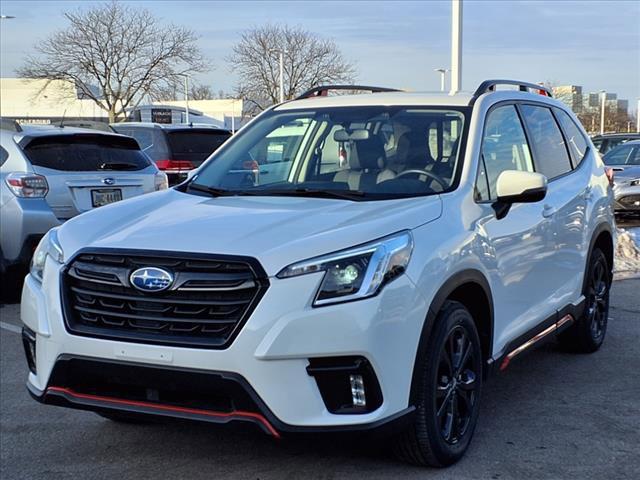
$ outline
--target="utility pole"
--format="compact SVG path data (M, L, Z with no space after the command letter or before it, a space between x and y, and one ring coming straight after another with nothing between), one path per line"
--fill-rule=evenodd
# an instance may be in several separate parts
M461 87L462 69L462 21L463 9L462 0L452 0L452 31L451 54L451 89L450 93L454 94L460 91Z
M284 69L283 65L284 61L284 53L281 49L279 52L279 72L280 94L280 103L284 103Z
M605 89L600 91L601 95L601 108L600 129L600 135L604 134L605 128L605 109L606 93Z
M189 98L189 80L188 82L189 77L187 74L183 74L184 78L184 84L185 106L186 109L185 112L185 123L189 124L190 123L189 116L189 102L188 104Z

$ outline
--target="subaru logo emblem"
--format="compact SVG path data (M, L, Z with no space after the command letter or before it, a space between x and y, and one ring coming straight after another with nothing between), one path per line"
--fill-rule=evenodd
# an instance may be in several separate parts
M157 292L162 291L170 287L174 281L173 275L165 270L154 267L145 267L133 271L130 276L130 283L138 290L146 292Z
M102 179L102 183L106 185L114 185L116 182L114 178L107 177L107 178Z

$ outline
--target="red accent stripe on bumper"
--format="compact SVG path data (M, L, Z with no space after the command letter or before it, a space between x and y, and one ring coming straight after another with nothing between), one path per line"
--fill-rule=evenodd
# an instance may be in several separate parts
M143 401L126 400L112 397L101 396L76 392L68 388L52 386L47 388L46 393L55 392L77 398L120 405L148 408L156 410L207 416L216 418L237 419L243 419L257 422L264 426L269 433L275 438L280 439L281 437L277 430L271 425L265 417L258 413L242 411L222 412L215 412L207 410L166 405Z

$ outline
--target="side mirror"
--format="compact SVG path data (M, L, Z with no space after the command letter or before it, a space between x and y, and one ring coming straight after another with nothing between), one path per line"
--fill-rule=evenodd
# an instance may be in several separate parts
M547 190L547 178L543 175L539 173L511 170L504 170L498 177L496 184L496 189L497 199L493 206L499 219L505 217L512 203L532 203L537 202L545 198Z

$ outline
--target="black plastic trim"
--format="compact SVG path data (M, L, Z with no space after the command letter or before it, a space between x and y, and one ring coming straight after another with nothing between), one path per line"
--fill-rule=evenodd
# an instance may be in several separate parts
M353 90L368 91L372 93L389 92L401 92L402 90L386 87L355 85L346 85L343 84L339 85L324 85L311 88L294 99L297 100L325 96L329 90Z
M146 367L164 371L172 371L179 375L181 372L211 375L233 382L243 389L255 404L257 410L277 432L285 434L356 433L364 432L385 435L396 433L410 425L416 408L411 406L387 417L373 422L358 424L327 426L297 426L284 423L275 416L245 378L238 373L167 366L152 365L134 362L111 360L67 354L62 354L57 359L56 364L72 360L84 360L103 364L107 367L112 365ZM101 406L76 403L71 399L57 395L52 397L44 391L40 390L27 381L27 388L29 393L36 401L46 404L52 404L69 408L94 411L136 411L124 406L116 408L108 405ZM181 418L198 421L204 421L200 416L184 414ZM155 412L143 412L155 417L166 416ZM49 384L47 388L54 386Z

